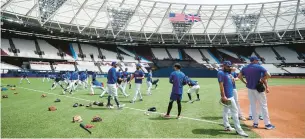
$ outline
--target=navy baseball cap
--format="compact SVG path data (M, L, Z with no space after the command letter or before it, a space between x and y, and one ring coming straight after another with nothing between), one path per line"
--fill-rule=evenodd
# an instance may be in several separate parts
M141 64L136 64L137 67L141 67Z
M229 61L224 61L223 64L225 66L231 67L232 65L233 64Z
M255 60L259 61L261 59L257 58L259 57L253 56L251 57L250 58L250 62L253 62Z
M111 66L112 64L112 66L117 65L117 62L112 62Z

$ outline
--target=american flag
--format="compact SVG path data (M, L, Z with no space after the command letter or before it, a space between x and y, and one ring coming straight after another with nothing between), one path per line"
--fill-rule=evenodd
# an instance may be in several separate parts
M201 19L199 15L197 14L191 14L185 15L187 14L174 13L170 13L169 16L169 20L172 22L196 22L201 21Z

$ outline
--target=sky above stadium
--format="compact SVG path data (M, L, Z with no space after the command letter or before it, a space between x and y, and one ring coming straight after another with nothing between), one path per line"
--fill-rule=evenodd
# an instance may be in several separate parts
M197 4L237 4L254 3L260 3L267 2L282 1L280 0L152 0L155 1L171 2L174 3L180 3Z

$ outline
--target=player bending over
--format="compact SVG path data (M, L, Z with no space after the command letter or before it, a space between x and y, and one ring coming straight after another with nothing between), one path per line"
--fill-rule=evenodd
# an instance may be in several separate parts
M189 99L188 103L192 103L195 101L192 101L191 93L192 94L194 92L196 92L197 97L196 101L200 101L199 95L199 91L200 87L197 81L194 81L190 79L189 80L188 78L187 83L189 86L190 87L187 92Z
M60 73L58 74L57 74L52 85L51 89L49 90L54 90L58 84L59 86L60 84L60 86L63 90L64 88L62 85L62 81L64 80L63 75L64 74Z
M91 85L91 89L90 87L91 91L91 95L92 95L96 94L94 92L94 88L97 88L102 90L103 92L102 91L101 96L103 96L105 94L106 90L104 87L104 84L98 81L94 78L93 80L92 78Z
M184 73L180 71L181 67L182 66L178 63L177 63L175 64L174 65L174 70L176 70L171 73L169 80L169 81L172 85L173 83L172 90L170 97L170 101L168 106L167 113L164 115L162 116L165 118L170 118L170 114L172 107L174 101L176 101L178 106L178 112L177 119L180 119L181 109L182 109L181 102L183 91L183 87L186 83L186 77Z
M28 79L28 75L26 71L24 71L21 76L21 78L19 84L21 84L23 79L27 80L28 84L30 84L30 81Z

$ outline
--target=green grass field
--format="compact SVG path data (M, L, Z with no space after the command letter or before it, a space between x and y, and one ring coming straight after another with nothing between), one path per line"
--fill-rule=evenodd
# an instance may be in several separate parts
M19 78L14 78L10 79L1 79L3 85L10 84L14 84L18 85L16 91L20 94L14 95L12 90L2 92L2 94L8 94L9 98L1 100L1 138L76 138L124 138L197 138L240 138L233 132L227 132L223 131L222 120L222 107L218 102L220 97L217 79L207 78L194 79L199 81L201 87L200 91L201 101L190 104L186 103L188 99L186 92L183 96L182 113L183 118L179 120L175 119L177 112L177 105L174 104L171 115L173 119L164 119L160 117L160 113L164 113L167 108L171 87L167 79L161 79L158 88L152 91L153 96L146 96L146 82L141 87L144 101L133 104L129 103L134 94L133 88L126 91L132 95L127 98L123 97L119 91L119 100L127 106L123 110L109 109L102 107L94 106L91 108L82 107L72 108L73 103L81 103L86 105L90 102L97 101L106 102L106 97L102 98L97 97L100 93L98 89L94 90L97 95L89 96L90 89L84 90L80 89L74 94L61 95L61 89L49 90L53 81L42 83L42 79L34 78L30 80L32 84L27 84L24 80L23 84L19 85ZM271 79L268 84L273 85L305 84L305 79ZM78 123L71 122L73 116L80 115L83 119L85 124L93 124L95 127L90 130L94 133L90 135L84 130L80 128ZM144 115L144 111L153 106L157 108L157 112L148 116ZM91 123L90 119L97 114L103 118L103 122L97 123ZM242 125L243 129L248 133L250 137L260 137L251 131L244 125ZM53 112L48 111L47 108L52 105L56 106L58 110ZM61 98L61 103L53 103L56 98ZM244 88L244 84L238 83L237 86L239 89ZM43 93L47 94L47 98L40 98ZM184 87L185 92L189 86ZM104 82L106 79L98 79ZM195 93L192 97L195 98Z

